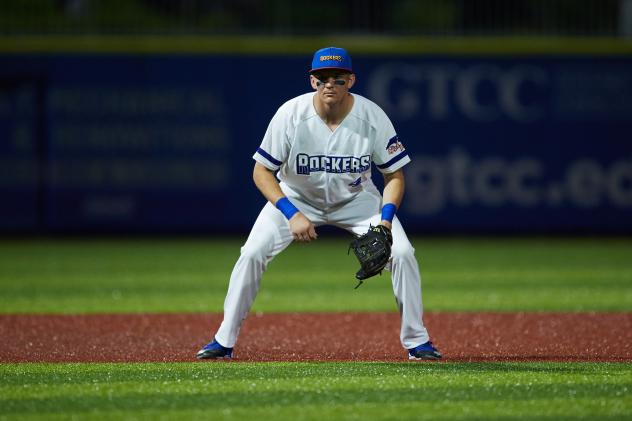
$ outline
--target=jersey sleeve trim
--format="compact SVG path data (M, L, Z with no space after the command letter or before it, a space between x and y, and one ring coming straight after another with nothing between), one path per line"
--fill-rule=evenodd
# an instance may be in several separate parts
M377 168L381 170L387 170L395 164L399 162L401 160L405 158L409 159L404 162L398 166L398 168L404 165L408 162L410 161L407 151L404 151L387 162L383 164L380 165L376 164Z
M278 167L282 166L282 162L276 159L271 155L261 148L258 148L256 152L275 166Z

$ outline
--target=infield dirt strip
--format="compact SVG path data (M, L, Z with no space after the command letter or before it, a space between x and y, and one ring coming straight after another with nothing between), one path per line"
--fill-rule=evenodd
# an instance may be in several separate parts
M195 352L209 340L223 318L221 314L117 314L95 315L14 315L0 315L0 334L2 338L0 362L108 362L195 361ZM429 313L423 317L434 341L447 361L602 361L632 362L632 313ZM234 361L406 361L407 357L399 342L399 315L392 313L285 313L281 314L253 314L246 320L234 353Z

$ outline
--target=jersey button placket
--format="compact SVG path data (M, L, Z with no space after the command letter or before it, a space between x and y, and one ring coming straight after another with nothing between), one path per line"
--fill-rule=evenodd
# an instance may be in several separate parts
M334 174L327 171L324 172L325 178L325 203L324 210L328 212L330 208L329 204L331 203L330 198L330 177ZM327 157L331 157L332 144L335 143L335 137L337 130L329 134L325 150L325 154Z

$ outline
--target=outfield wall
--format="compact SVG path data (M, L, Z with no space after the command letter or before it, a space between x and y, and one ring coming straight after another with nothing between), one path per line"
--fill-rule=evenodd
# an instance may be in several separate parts
M176 50L109 50L90 53L82 49L43 47L13 51L7 42L0 44L0 188L0 230L4 232L247 232L264 201L251 183L252 156L276 108L286 100L309 89L307 74L312 48L285 54L274 48L262 51ZM373 99L386 110L414 161L406 167L407 195L400 214L411 232L576 232L632 233L632 55L628 48L574 50L578 46L549 51L478 49L446 49L447 53L406 47L399 52L350 48L359 80L353 91Z

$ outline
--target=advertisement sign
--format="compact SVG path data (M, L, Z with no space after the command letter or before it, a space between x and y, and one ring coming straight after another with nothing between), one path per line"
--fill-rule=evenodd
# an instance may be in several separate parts
M208 55L101 55L0 56L0 160L3 164L0 181L3 204L0 208L0 229L63 232L247 232L265 200L252 184L253 155L275 110L286 100L310 90L307 73L311 56ZM407 187L404 203L398 214L412 232L632 232L632 58L627 56L593 57L506 56L440 57L410 55L381 57L356 55L353 59L358 81L353 91L378 103L390 117L413 162L405 167Z

